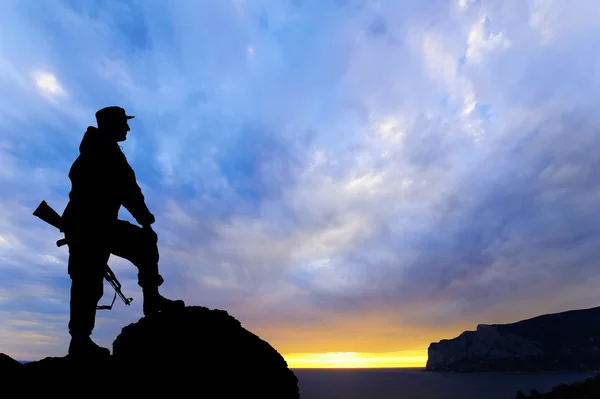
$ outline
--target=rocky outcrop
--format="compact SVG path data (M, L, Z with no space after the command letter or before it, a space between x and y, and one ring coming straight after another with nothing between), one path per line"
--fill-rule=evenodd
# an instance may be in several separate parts
M0 353L0 370L4 373L11 373L19 371L21 368L21 363L13 359L7 355L2 353Z
M533 390L527 395L526 395L520 391L517 392L515 399L529 399L527 398L536 399L585 399L600 398L600 376L594 376L582 381L574 383L569 385L565 384L559 385L553 388L551 392L543 393Z
M434 343L429 346L426 370L433 371L546 371L571 370L576 371L591 371L600 370L600 307L588 309L577 310L545 315L509 324L479 325L475 331L467 331L455 338Z
M137 322L125 327L113 343L113 354L105 358L82 362L68 358L46 358L39 361L16 365L7 355L0 356L0 373L3 377L4 387L12 385L20 394L43 393L45 398L56 395L71 397L86 397L93 394L140 397L146 395L167 395L171 397L241 398L248 397L273 398L299 398L298 380L279 353L266 342L242 327L240 323L225 311L189 306L184 309L142 318Z

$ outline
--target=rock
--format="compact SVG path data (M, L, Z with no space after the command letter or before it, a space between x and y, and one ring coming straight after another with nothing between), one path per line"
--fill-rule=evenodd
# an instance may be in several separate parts
M510 324L498 325L479 324L475 331L466 331L453 339L443 340L429 345L426 371L518 371L522 372L545 371L593 371L600 370L600 352L596 342L600 342L600 307L590 309L576 310L540 316Z
M8 373L12 373L20 371L23 365L19 362L13 359L5 354L0 353L0 371Z
M31 393L37 389L46 396L83 396L97 391L108 395L115 389L120 395L168 395L172 397L183 397L194 396L212 398L230 397L235 398L254 397L280 399L299 398L298 380L281 355L267 343L254 334L244 329L237 320L224 311L194 306L189 306L183 309L144 318L123 328L113 344L113 354L102 359L84 362L73 360L67 356L62 358L46 358L39 361L15 365L7 360L9 356L0 357L0 375L7 376L5 380L18 385L19 392Z
M585 399L600 398L600 375L598 376L591 377L585 380L568 385L566 384L562 384L553 388L549 393L540 393L536 390L532 390L529 395L524 395L522 392L518 391L515 398L518 399L534 398L541 399Z
M113 344L113 355L128 369L144 370L145 375L160 378L165 374L183 376L196 379L201 375L206 380L219 385L219 389L227 398L226 392L236 393L241 388L244 393L255 392L257 397L287 398L298 397L297 379L281 355L266 342L243 328L239 322L225 311L208 309L203 307L187 307L183 310L159 314L152 318L143 318L138 322L124 328ZM161 367L168 364L169 368Z

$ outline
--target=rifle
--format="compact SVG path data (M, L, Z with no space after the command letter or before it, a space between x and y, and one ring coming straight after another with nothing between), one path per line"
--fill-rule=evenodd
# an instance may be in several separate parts
M117 295L121 298L124 303L129 306L133 299L134 298L126 298L121 291L121 285L113 272L108 265L104 265L104 277L111 285L114 288L115 292L111 305L105 305L97 306L97 310L111 310ZM61 216L51 207L44 201L42 201L33 213L33 215L60 230L61 230ZM64 238L57 241L56 244L59 248L69 242Z

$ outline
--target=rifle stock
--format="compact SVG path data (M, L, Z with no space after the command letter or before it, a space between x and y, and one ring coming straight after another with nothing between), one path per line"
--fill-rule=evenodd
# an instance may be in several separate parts
M59 214L51 207L45 202L47 201L42 201L33 213L33 215L37 217L56 228L61 230L61 218Z
M62 231L61 226L61 216L50 206L43 200L32 214L45 222ZM115 295L111 304L111 305L96 306L100 310L106 309L111 310L117 295L121 298L124 303L129 306L133 299L134 298L126 298L122 292L120 283L113 272L108 265L104 265L104 277L111 285L115 291ZM64 238L57 241L57 246L60 247L68 243L67 239Z

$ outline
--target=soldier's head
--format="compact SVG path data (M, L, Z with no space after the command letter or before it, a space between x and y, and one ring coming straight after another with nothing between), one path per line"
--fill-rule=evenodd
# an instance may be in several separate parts
M117 142L125 141L127 133L130 129L128 124L128 120L134 118L134 116L128 116L123 108L116 106L110 106L101 109L95 113L98 127L98 129L111 136Z

